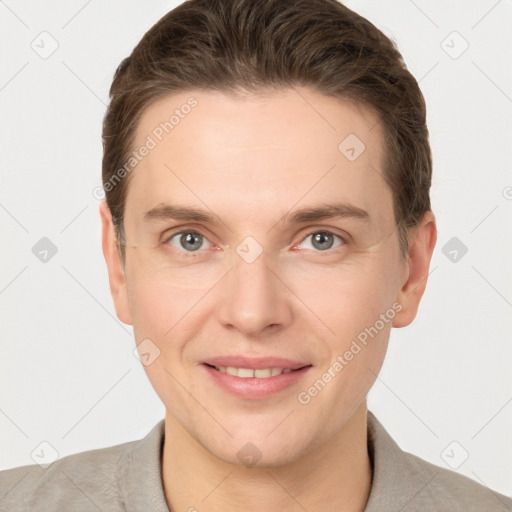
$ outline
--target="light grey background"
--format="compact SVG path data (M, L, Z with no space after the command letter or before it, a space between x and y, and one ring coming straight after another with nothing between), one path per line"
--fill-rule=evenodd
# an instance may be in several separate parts
M101 251L98 203L92 192L101 184L101 126L113 72L149 27L179 1L24 1L0 1L0 106L1 110L0 269L1 352L0 357L0 469L33 463L31 454L46 441L62 456L80 451L116 444L144 436L165 412L134 354L133 329L117 320L110 295L106 268ZM511 144L512 136L512 4L509 0L451 1L402 0L393 2L353 0L346 4L365 16L395 40L426 95L435 169L431 198L440 230L427 291L414 325L393 332L387 360L369 399L369 406L403 448L441 466L450 467L505 494L512 494L512 346L511 212L512 206ZM43 237L48 237L59 251L44 264L33 254L32 247ZM454 236L469 249L466 255L448 243Z

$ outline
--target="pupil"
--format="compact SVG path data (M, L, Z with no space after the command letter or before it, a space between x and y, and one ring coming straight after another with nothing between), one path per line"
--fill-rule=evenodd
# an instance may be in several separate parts
M313 240L313 246L319 249L323 250L331 248L333 244L333 237L328 233L318 233L314 235Z

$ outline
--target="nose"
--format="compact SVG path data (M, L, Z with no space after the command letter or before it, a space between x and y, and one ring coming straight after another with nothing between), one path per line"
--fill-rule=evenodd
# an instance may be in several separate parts
M290 324L293 314L290 299L291 293L276 270L270 268L263 253L256 261L249 264L236 256L233 269L226 276L218 308L218 318L224 327L237 330L242 334L248 337L256 337L284 327Z

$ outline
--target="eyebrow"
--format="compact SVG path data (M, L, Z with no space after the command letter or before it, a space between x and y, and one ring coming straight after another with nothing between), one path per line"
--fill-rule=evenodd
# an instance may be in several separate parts
M369 213L365 210L353 205L341 203L334 203L322 205L315 207L308 207L297 210L291 214L288 213L279 220L286 223L295 224L338 218L350 218L370 223L371 219ZM171 220L169 219L211 223L215 223L219 217L207 211L191 207L161 203L145 213L143 218L145 222L151 222L157 220Z

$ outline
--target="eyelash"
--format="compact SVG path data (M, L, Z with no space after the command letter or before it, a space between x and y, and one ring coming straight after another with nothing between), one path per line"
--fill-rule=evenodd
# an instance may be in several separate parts
M317 229L310 232L304 236L298 244L294 244L293 248L303 243L307 239L313 235L318 234L327 234L339 239L342 243L334 248L330 248L323 251L319 250L313 250L318 253L330 253L334 251L334 249L341 247L347 244L348 242L347 238L328 230L324 229ZM172 233L165 237L162 243L163 245L167 245L173 238L179 235L188 234L192 234L202 236L205 240L209 241L207 237L201 233L195 230L191 229L189 230L182 230ZM198 253L202 251L201 249L194 251L189 251L182 249L173 248L182 253L193 255Z

